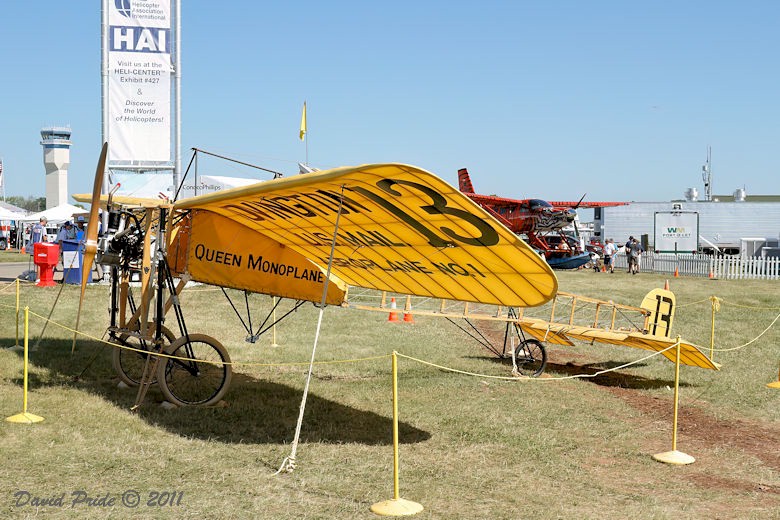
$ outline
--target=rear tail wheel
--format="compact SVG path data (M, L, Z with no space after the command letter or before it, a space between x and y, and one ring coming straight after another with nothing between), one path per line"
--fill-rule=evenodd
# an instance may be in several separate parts
M158 366L157 378L159 386L166 399L180 406L200 405L205 406L216 404L226 394L232 375L230 360L229 356L223 345L212 337L202 334L191 334L179 338L165 349L165 353L180 359L162 358Z
M518 369L522 374L533 377L537 377L543 373L546 366L547 358L546 350L541 342L535 339L527 339L519 344L514 353L516 365Z
M142 340L135 336L125 333L116 338L113 342L119 345L113 349L112 362L114 368L121 381L129 386L134 387L139 385L142 377L144 368L148 354L139 351L149 351L153 345L153 342L146 340ZM164 348L173 343L176 338L173 332L163 325L162 330L162 339ZM152 374L152 384L156 383L156 374ZM131 350L127 348L121 348L120 346L129 347L137 350Z

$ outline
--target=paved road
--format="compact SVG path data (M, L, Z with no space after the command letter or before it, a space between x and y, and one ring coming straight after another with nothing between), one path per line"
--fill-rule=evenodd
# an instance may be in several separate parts
M0 282L9 282L14 280L27 270L35 267L31 261L25 261L23 262L4 262L0 263ZM63 275L62 271L55 271L54 276L54 280L61 280ZM25 258L24 254L19 257Z

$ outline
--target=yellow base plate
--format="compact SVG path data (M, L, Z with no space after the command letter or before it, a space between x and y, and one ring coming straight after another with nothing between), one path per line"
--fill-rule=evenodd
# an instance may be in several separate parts
M398 499L392 499L374 504L369 509L376 514L382 516L405 516L417 514L423 510L423 506L418 503L400 498Z
M769 382L766 386L769 388L776 389L780 389L780 380L770 383Z
M44 418L28 412L23 412L13 416L7 417L6 420L8 422L24 424L31 424L44 421Z
M654 459L660 462L677 465L686 465L695 462L695 458L691 456L676 450L657 454L653 455Z

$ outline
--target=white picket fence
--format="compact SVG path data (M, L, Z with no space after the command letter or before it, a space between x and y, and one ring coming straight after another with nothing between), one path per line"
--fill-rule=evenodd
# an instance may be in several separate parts
M722 279L765 279L780 280L780 258L745 258L737 256L728 256L716 257L708 255L661 253L646 253L641 255L641 271L674 275L676 270L680 276L710 277ZM627 269L627 257L623 254L617 254L615 268Z

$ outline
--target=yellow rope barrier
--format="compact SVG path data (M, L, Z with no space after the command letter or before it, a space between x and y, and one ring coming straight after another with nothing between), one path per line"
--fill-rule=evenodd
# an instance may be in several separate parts
M99 343L103 343L114 348L121 348L140 353L150 353L146 350L133 348L129 346L112 343L56 322L34 312L30 311L30 315L51 323L65 330L85 337ZM403 357L447 371L478 377L503 380L534 380L531 378L512 376L499 376L473 373L445 367L398 353ZM535 379L541 381L550 381L590 377L595 377L602 374L622 369L649 359L674 347L674 344L668 348L632 362L610 369L591 374L584 374L554 378ZM684 305L691 305L710 302L714 311L720 310L720 305L724 304L736 307L752 309L773 310L780 309L780 307L767 307L751 306L733 303L722 298L713 296L707 299L689 303ZM305 366L309 362L275 363L235 362L226 362L201 360L202 362L215 365L223 365L257 367ZM770 324L757 336L744 344L731 348L711 349L711 359L714 352L730 352L740 350L754 343L769 331L780 318L779 313ZM314 362L318 365L339 364L371 361L389 358L389 354L362 358ZM157 352L160 357L185 361L190 359ZM7 284L0 289L0 293L20 282L26 282L19 280ZM0 304L0 308L16 309L16 305Z
M700 300L683 304L676 304L677 308L685 307L689 306L696 305L710 301L710 298Z
M29 315L39 318L63 329L100 343L116 348L120 348L144 354L152 354L158 357L183 361L192 361L192 358L185 358L162 353L151 352L147 350L134 348L129 346L116 344L80 331L76 330L53 320L49 320L43 316L30 311ZM233 366L268 367L299 366L308 366L310 362L272 363L238 362L231 362L204 360L199 359L198 362L220 366L224 365ZM321 361L313 363L317 365L340 364L370 361L390 358L389 354L343 360Z
M780 310L780 307L773 307L753 306L734 303L726 300L722 298L718 298L721 302L731 306L742 308L752 309L769 310Z
M398 355L417 362L450 372L477 377L510 381L553 381L582 378L591 378L607 373L623 369L642 362L665 352L676 345L672 345L665 349L641 358L610 369L606 369L592 374L580 374L555 378L545 378L539 379L527 377L509 376L499 376L470 372L443 366L399 353ZM69 332L77 334L102 344L144 354L150 354L148 350L139 349L125 345L120 345L74 329L38 314L30 311L30 315L51 323ZM224 365L254 367L279 367L308 365L308 362L268 363L244 362L229 362L205 360L198 360L204 363L219 366ZM369 357L315 362L316 365L327 365L353 363L372 361L390 358L389 354L370 356ZM185 358L162 353L154 353L158 357L190 362L191 358Z
M577 374L569 376L538 378L511 376L499 376L475 373L443 366L406 355L398 352L397 355L404 358L445 371L482 378L512 381L530 381L547 382L583 378L594 378L603 374L620 370L645 361L676 347L680 341L662 350L653 353L640 359L629 362L609 369L605 369L592 374Z
M721 349L714 349L715 352L727 352L736 351L746 347L750 345L755 342L768 332L780 318L780 314L778 314L770 324L757 336L746 343L742 345L736 347Z

